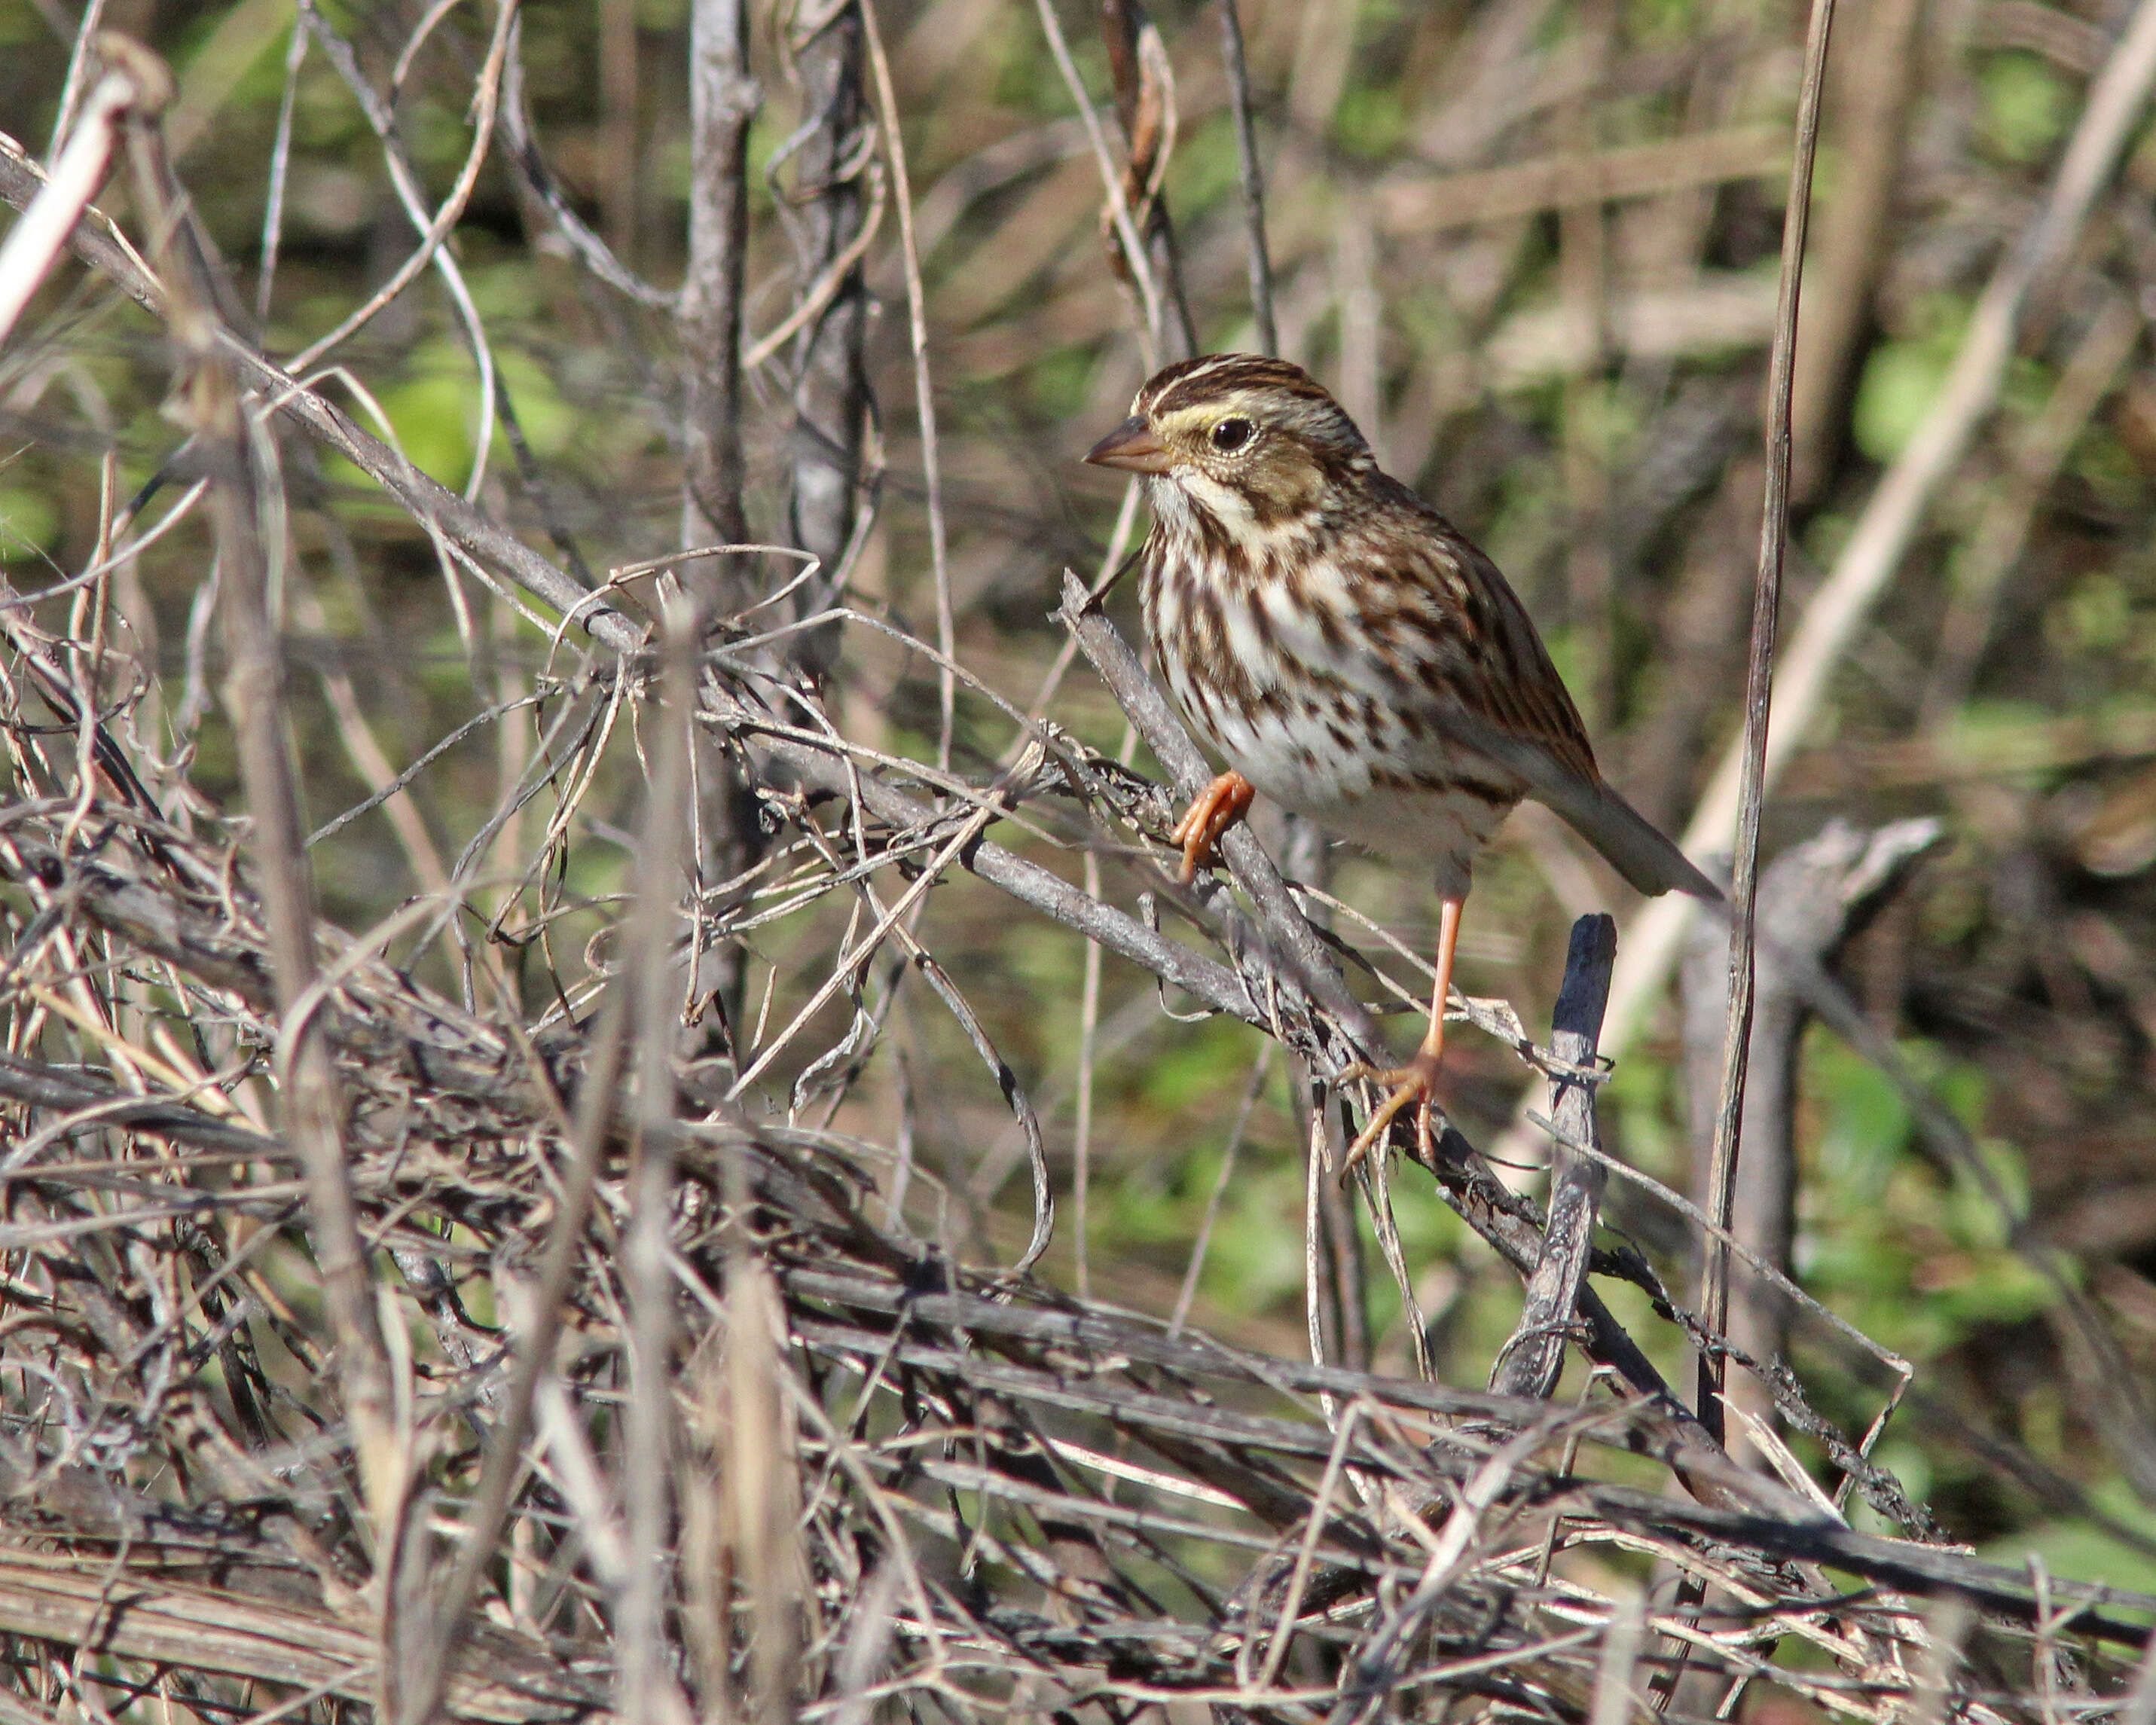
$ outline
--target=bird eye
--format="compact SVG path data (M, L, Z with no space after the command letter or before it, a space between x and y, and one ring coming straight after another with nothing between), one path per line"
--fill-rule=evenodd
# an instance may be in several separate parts
M1215 449L1225 453L1233 452L1245 445L1255 434L1255 428L1250 419L1239 416L1233 416L1222 419L1212 428L1209 435L1210 443Z

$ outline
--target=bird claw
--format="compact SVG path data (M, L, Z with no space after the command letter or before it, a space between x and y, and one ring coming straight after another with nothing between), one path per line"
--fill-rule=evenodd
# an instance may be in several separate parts
M1180 885L1190 886L1201 869L1210 864L1220 838L1245 815L1255 798L1255 788L1240 773L1231 772L1217 776L1194 801L1168 834L1169 843L1182 846L1183 860L1177 875Z
M1346 1151L1337 1175L1343 1187L1363 1158L1382 1142L1393 1122L1409 1104L1417 1104L1416 1124L1418 1158L1428 1163L1435 1161L1435 1085L1440 1062L1436 1052L1424 1050L1404 1066L1384 1070L1360 1060L1342 1070L1334 1081L1337 1086L1363 1081L1389 1088L1389 1094L1371 1113L1363 1127Z

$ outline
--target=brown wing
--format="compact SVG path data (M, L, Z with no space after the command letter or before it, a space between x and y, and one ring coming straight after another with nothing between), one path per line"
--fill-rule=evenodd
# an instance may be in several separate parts
M1470 661L1473 674L1463 679L1457 693L1466 709L1510 735L1533 743L1559 768L1587 783L1599 784L1601 777L1583 720L1525 608L1496 567L1479 548L1448 528L1449 550L1459 565L1467 631L1485 645Z
M1566 819L1638 890L1653 895L1676 889L1712 901L1722 895L1669 840L1602 780L1584 723L1523 605L1494 563L1438 513L1395 482L1385 481L1419 515L1432 552L1419 574L1432 600L1453 613L1447 632L1455 649L1438 655L1422 685L1433 698L1431 717L1455 739L1512 771L1527 782L1531 793Z
M1372 475L1377 506L1363 523L1359 549L1369 567L1383 567L1395 585L1390 598L1411 618L1415 648L1400 656L1415 659L1421 685L1496 732L1538 751L1552 770L1594 785L1600 778L1584 722L1526 609L1494 562L1441 514L1397 481L1380 473Z

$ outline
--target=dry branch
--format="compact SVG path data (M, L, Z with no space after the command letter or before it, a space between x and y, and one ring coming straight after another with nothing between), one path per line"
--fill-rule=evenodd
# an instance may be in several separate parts
M1810 600L1777 670L1773 698L1775 716L1762 768L1767 789L1811 726L1835 670L1895 573L1935 493L1951 475L1998 400L2030 299L2065 260L2156 86L2156 3L2138 5L2093 85L2038 215L2015 239L1984 288L1953 364L1926 418L1879 482L1825 583ZM1690 911L1672 899L1650 908L1632 933L1613 986L1609 1036L1620 1054L1639 1029L1645 1004L1666 977ZM1718 764L1685 835L1684 848L1695 855L1727 845L1736 822L1744 750L1734 743Z
M1780 126L1765 126L1612 148L1439 177L1401 172L1379 185L1373 203L1378 221L1389 230L1405 233L1489 223L1548 210L1592 207L1734 181L1767 177L1785 172L1790 154L1787 131Z
M230 1676L367 1702L379 1694L378 1640L363 1616L354 1621L290 1599L254 1599L225 1586L207 1586L179 1579L191 1566L182 1562L178 1573L136 1554L116 1575L109 1560L37 1561L19 1555L0 1560L0 1630L108 1657ZM448 1679L446 1704L453 1717L507 1725L587 1717L601 1699L594 1686L565 1671L541 1648L495 1630L480 1637Z
M1570 1147L1578 1144L1599 1147L1592 1082L1553 1076L1550 1112L1557 1135L1543 1252L1529 1281L1520 1322L1493 1369L1491 1389L1499 1394L1547 1398L1556 1387L1588 1271L1589 1250L1606 1175L1599 1163ZM1552 1051L1558 1059L1584 1072L1593 1070L1616 941L1614 921L1605 916L1583 918L1574 927L1565 980L1553 1016Z
M674 1249L688 1271L720 1288L728 1278L721 1215L737 1210L777 1270L790 1343L779 1373L796 1404L903 1403L957 1440L947 1455L805 1428L798 1466L826 1481L808 1527L818 1609L844 1614L862 1536L888 1553L969 1543L1091 1600L1081 1631L1008 1607L986 1622L932 1581L891 1630L892 1681L934 1681L937 1638L958 1638L999 1665L1131 1695L1232 1690L1268 1717L1274 1703L1239 1685L1233 1620L1204 1613L1169 1625L1098 1589L1132 1557L1214 1548L1250 1563L1304 1519L1338 1438L1313 1404L1322 1396L1364 1404L1343 1466L1416 1503L1487 1470L1471 1430L1529 1429L1542 1444L1631 1448L1695 1473L1708 1461L1673 1438L1671 1411L1644 1398L1551 1417L1546 1404L1275 1359L1031 1285L986 1281L869 1219L874 1196L844 1155L811 1134L747 1129L692 1101L677 1152L690 1201L677 1221ZM536 1128L553 1142L565 1129L526 1076L503 1071L489 1097L472 1094L453 1158L364 1127L404 1081L379 1061L340 1055L340 1073L357 1096L354 1191L370 1218L441 1214L480 1250L452 1259L455 1275L547 1252L538 1292L562 1286L584 1359L570 1384L596 1390L621 1345L609 1285L621 1272L603 1219L627 1199L627 1141L599 1137L598 1230L567 1255L556 1198L521 1147ZM1489 1528L1561 1514L1568 1539L1633 1539L1772 1594L1792 1586L1790 1565L1825 1563L1906 1592L1957 1594L2027 1621L2038 1608L2025 1577L1951 1553L1851 1534L1750 1476L1717 1473L1717 1511L1547 1471L1521 1452L1487 1479ZM1570 1657L1541 1651L1592 1602L1529 1584L1537 1540L1527 1527L1463 1549L1457 1593L1446 1593L1426 1674L1578 1707L1587 1689ZM1326 1578L1304 1600L1306 1630L1329 1645L1358 1637L1356 1589L1426 1573L1424 1548L1389 1510L1338 1515L1312 1549ZM83 1240L121 1229L161 1250L191 1251L220 1214L245 1214L249 1194L219 1183L228 1157L166 1149L156 1163L191 1197L184 1221L145 1190ZM336 1048L394 1048L409 1024L454 1046L460 1016L382 967L350 967L325 1040ZM21 1601L9 1629L60 1641L105 1632L116 1658L171 1658L168 1641L126 1639L132 1609L99 1632L83 1615L76 1569L9 1571ZM952 1519L945 1485L1070 1528L1096 1579L1061 1574L1060 1545L1029 1551L1004 1532ZM493 1346L484 1343L459 1377L435 1378L422 1423L506 1408ZM16 1171L11 1189L55 1219L77 1214L89 1190L67 1164L49 1160ZM203 989L264 971L258 926L246 916L201 955ZM80 1548L110 1527L98 1496L15 1526L14 1537ZM272 1519L203 1524L220 1561L281 1563ZM1112 1503L1085 1483L1119 1432L1143 1446L1143 1490ZM2054 1600L2087 1600L2079 1633L2129 1636L2117 1615L2156 1604L2052 1585ZM138 901L178 880L143 860L131 886L136 924L183 931L194 919L182 891L165 918L145 917ZM1498 1596L1505 1590L1504 1656L1477 1677L1460 1666ZM575 1663L538 1666L515 1696L589 1696ZM486 1700L508 1681L498 1660L485 1694L452 1688L451 1704L466 1717L549 1717ZM193 1141L168 1122L188 1112L229 1133L200 1097L164 1101L152 1134L177 1147ZM611 1089L595 1049L563 1066L581 1106ZM556 1505L551 1464L510 1502L519 1520ZM257 1603L253 1621L304 1639L321 1618ZM1889 1639L1915 1631L1884 1604L1849 1607ZM747 1205L716 1209L732 1165L747 1176ZM268 1653L210 1653L206 1643L189 1655L207 1671ZM17 815L15 852L58 819ZM532 1341L551 1349L543 1331L520 1344L512 1382L528 1384ZM506 1450L490 1445L458 1464L495 1473ZM146 1127L105 1117L84 1127L90 1140ZM351 1681L328 1662L292 1680ZM1540 1235L1521 1221L1519 1247L1530 1267ZM968 1432L1001 1432L986 1464ZM1046 1471L1021 1460L1027 1443L1058 1459ZM110 905L120 894L85 888L75 906ZM73 1108L80 1090L49 1093L41 1106ZM196 947L169 933L163 944L183 963ZM480 1626L471 1652L495 1648L496 1631ZM318 1455L296 1477L317 1478L332 1455ZM131 1328L126 1353L154 1367ZM192 858L192 842L172 835L167 850Z
M1914 819L1865 834L1840 821L1777 858L1761 878L1757 991L1743 1123L1747 1156L1740 1170L1727 1227L1733 1236L1779 1271L1789 1271L1795 1236L1797 1068L1799 1039L1809 1014L1810 981L1941 840L1937 822ZM1719 1096L1727 1019L1727 933L1702 922L1691 938L1683 973L1687 1081L1696 1146L1712 1142L1710 1098ZM1777 1359L1786 1353L1791 1307L1785 1296L1748 1270L1734 1271L1729 1339L1755 1360ZM1732 1399L1757 1417L1771 1414L1771 1396L1748 1383L1732 1394Z

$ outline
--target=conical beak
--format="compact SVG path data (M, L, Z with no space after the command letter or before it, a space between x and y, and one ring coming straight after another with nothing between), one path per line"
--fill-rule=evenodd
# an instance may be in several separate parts
M1085 459L1089 464L1141 474L1157 475L1168 472L1172 462L1168 450L1155 437L1142 418L1135 416L1128 418L1094 446Z

